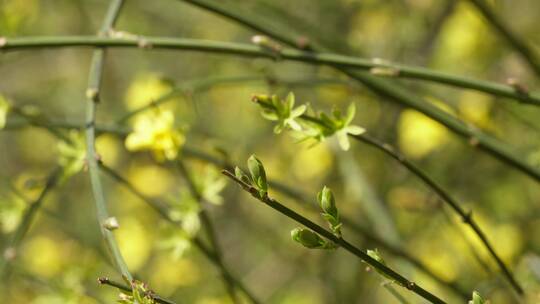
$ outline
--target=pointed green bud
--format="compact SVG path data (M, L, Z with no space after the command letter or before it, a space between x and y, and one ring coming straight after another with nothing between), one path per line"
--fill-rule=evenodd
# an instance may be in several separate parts
M251 185L251 181L247 175L238 167L235 167L235 174L236 178L237 178L243 182L249 185Z
M338 211L336 207L335 202L334 196L332 192L328 187L324 186L322 190L319 192L317 197L318 199L319 205L323 211L323 212L328 214L335 218L339 217L338 216Z
M259 192L261 196L265 195L267 192L267 182L266 177L265 170L261 161L256 158L255 155L251 155L247 162L248 168L251 175L251 178Z
M272 101L272 97L268 95L264 94L257 94L252 96L252 101L258 103L271 103Z
M309 229L303 228L296 228L291 231L291 236L293 240L299 243L305 247L313 249L326 249L335 248L333 246L329 246L329 243L318 235L318 234Z
M486 302L477 291L473 291L472 300L468 301L468 304L485 304Z

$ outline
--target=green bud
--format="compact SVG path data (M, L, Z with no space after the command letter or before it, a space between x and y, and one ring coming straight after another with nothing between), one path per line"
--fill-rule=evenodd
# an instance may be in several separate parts
M264 94L257 94L252 96L252 101L258 103L271 103L272 101L272 97L268 95Z
M323 239L316 233L308 229L304 228L296 228L291 231L291 236L293 240L299 243L308 248L317 249L321 249L325 248L327 242Z
M473 291L472 300L468 301L468 304L485 304L486 302L477 291Z
M319 205L323 211L324 213L328 214L337 219L338 217L338 211L335 204L335 200L332 192L329 187L324 186L322 190L319 192L317 197L318 199Z
M248 168L251 175L251 178L259 192L260 195L262 196L266 194L268 190L266 177L265 170L261 161L256 158L255 155L251 155L247 162Z
M239 167L235 167L235 176L240 180L245 183L249 185L251 185L251 182L249 178Z
M110 231L115 230L119 228L119 223L116 217L108 217L102 224L104 228Z

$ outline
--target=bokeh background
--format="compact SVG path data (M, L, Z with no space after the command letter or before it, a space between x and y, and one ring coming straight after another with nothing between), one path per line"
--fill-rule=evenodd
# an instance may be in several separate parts
M243 166L248 156L254 152L265 164L269 177L301 193L312 204L316 204L316 193L326 184L334 190L340 211L373 234L422 260L435 274L468 290L478 290L495 304L517 302L496 266L472 233L416 178L382 153L356 142L347 153L340 150L333 138L314 146L299 143L287 134L274 135L271 122L264 120L250 98L255 92L284 95L293 90L298 103L309 103L317 109L345 108L352 101L358 106L355 122L383 141L393 144L449 190L466 209L471 209L504 261L508 263L526 290L528 303L540 303L540 188L537 182L469 145L430 118L379 97L332 68L295 63L180 51L115 49L108 52L97 122L113 127L121 116L178 87L187 92L158 107L175 112L175 124L187 138L179 155L212 202L204 205L215 225L228 267L265 303L393 303L397 301L380 285L384 280L348 252L308 250L291 241L289 231L299 225L257 202L219 175L220 166L203 161L194 150ZM518 55L493 30L467 1L398 0L387 1L281 0L227 1L220 4L257 17L271 28L299 34L339 52L369 58L375 57L498 82L514 76L534 91L539 82ZM170 203L188 223L182 231L169 225L139 199L109 177L103 175L110 213L117 217L121 227L115 233L130 270L162 296L181 302L203 304L230 303L216 268L191 246L187 235L199 233L196 206L183 177L173 166L156 161L151 152L127 152L122 136L104 133L96 139L103 162L124 176L145 195ZM98 275L120 279L109 263L98 227L88 177L83 164L47 196L1 285L0 299L5 303L112 303L119 291L96 284ZM0 97L17 107L49 118L53 122L83 125L86 87L91 48L19 51L0 54ZM25 211L42 189L46 178L61 159L62 143L43 128L29 126L23 118L8 112L7 125L0 133L0 241L4 252ZM502 140L530 164L540 167L540 109L480 93L413 81L400 81L427 101ZM130 34L195 38L249 43L255 32L178 0L145 1L129 0L123 8L116 29ZM0 0L0 36L93 35L99 27L109 1L75 1ZM497 13L538 52L540 43L540 2L533 0L491 0ZM380 249L386 262L401 273L455 304L464 301L404 260ZM317 212L271 189L270 194L322 224ZM374 244L345 225L344 236L362 248L375 248ZM397 288L414 304L420 299ZM68 133L74 138L83 136L75 131Z

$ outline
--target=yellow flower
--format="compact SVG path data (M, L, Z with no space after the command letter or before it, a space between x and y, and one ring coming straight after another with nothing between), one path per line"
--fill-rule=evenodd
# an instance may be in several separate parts
M179 129L174 127L174 115L172 111L164 110L155 110L136 117L134 124L134 131L127 137L125 142L126 148L130 151L150 150L158 161L172 160L177 157L179 149L185 141L185 137Z
M2 129L5 125L9 108L10 106L8 101L1 95L0 96L0 129Z

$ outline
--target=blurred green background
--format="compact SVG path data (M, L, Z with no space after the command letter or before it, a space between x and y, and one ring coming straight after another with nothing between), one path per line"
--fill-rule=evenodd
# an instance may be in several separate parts
M289 231L299 225L257 202L229 182L226 187L217 167L193 156L194 149L241 166L252 152L264 162L269 177L299 191L315 205L317 192L326 184L334 190L340 211L377 236L418 258L440 277L469 291L478 290L495 304L517 302L495 264L473 234L419 180L382 153L354 141L349 152L340 151L333 138L315 146L299 144L288 134L272 134L273 124L263 119L250 99L256 93L285 95L293 90L298 104L308 102L317 109L345 108L351 101L357 105L356 124L366 128L372 135L394 145L449 190L468 209L472 209L481 227L527 291L526 303L540 303L540 188L535 181L480 151L424 115L383 99L331 68L295 63L168 50L115 49L108 51L97 123L111 126L122 116L179 86L187 92L158 107L173 112L188 150L179 152L194 177L215 203L204 205L215 225L227 265L263 303L393 303L397 301L381 285L381 278L348 252L308 250L291 241ZM539 82L518 55L493 30L467 1L397 0L388 1L320 0L275 1L265 0L219 2L242 13L255 15L272 29L295 33L339 52L369 58L380 58L498 82L516 77L531 90L540 89ZM104 275L119 279L108 262L95 215L93 199L81 155L79 172L66 179L47 196L0 287L2 303L113 303L119 293L113 288L98 286L96 278ZM139 199L104 174L103 178L110 212L119 219L121 229L114 231L130 270L160 295L184 303L230 303L217 269L186 241L186 232L171 227ZM37 113L54 121L83 125L86 85L92 48L19 51L0 54L0 98L30 113ZM30 127L16 114L8 113L7 125L0 133L0 240L3 252L29 203L40 193L47 175L58 165L63 143L42 128ZM404 85L447 112L504 141L529 163L540 168L540 109L480 93L413 81L401 81ZM115 28L128 34L195 38L250 43L253 32L227 20L180 1L167 0L155 1L129 0L125 4ZM109 1L0 0L0 36L95 35ZM122 137L103 133L96 140L103 162L122 174L145 195L171 203L186 221L187 234L198 232L197 207L187 189L186 181L173 166L157 162L150 152L127 152ZM540 1L531 0L492 0L496 12L540 53ZM409 262L380 249L388 265L454 304L464 301L416 269ZM322 224L316 212L271 189L270 194ZM374 248L373 243L344 226L344 236L362 248ZM398 288L414 304L420 299ZM71 133L72 138L81 138L83 134Z

